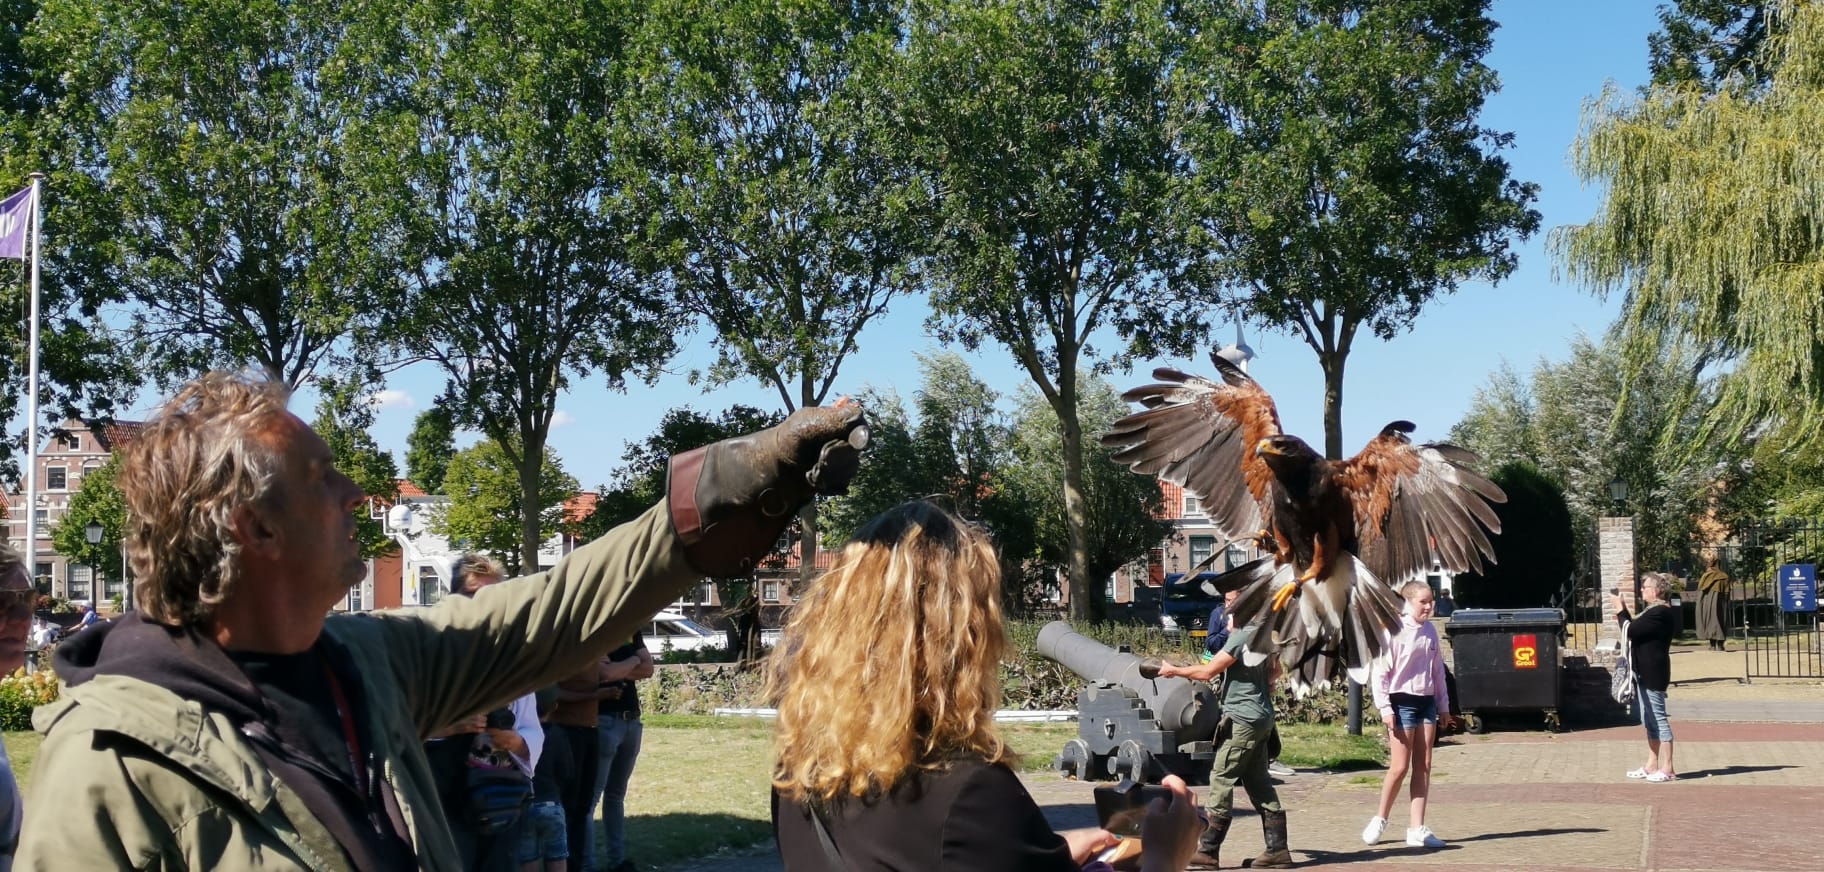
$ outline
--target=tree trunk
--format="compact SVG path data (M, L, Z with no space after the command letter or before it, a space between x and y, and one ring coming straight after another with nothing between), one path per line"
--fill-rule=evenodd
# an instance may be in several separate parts
M799 516L801 536L799 551L801 563L795 597L807 591L817 575L815 565L817 554L817 506L814 499L800 510Z
M1320 354L1320 363L1325 379L1324 409L1325 457L1332 460L1343 458L1342 428L1343 383L1346 360L1346 350L1327 354Z
M1064 458L1064 476L1063 491L1069 543L1069 585L1070 615L1074 621L1087 621L1097 619L1102 611L1100 599L1092 596L1088 567L1087 522L1083 489L1083 449L1074 378L1068 384L1060 377L1060 421Z
M541 544L539 518L543 507L539 505L543 452L543 439L540 435L522 432L522 451L518 472L521 493L520 506L521 564L520 575L534 573L539 569L538 552Z

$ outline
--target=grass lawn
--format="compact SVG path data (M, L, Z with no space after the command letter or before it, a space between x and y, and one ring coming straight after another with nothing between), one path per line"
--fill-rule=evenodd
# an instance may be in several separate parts
M741 851L766 842L770 838L769 779L771 764L771 722L757 719L702 716L651 716L645 719L643 746L628 792L627 853L643 867L667 865L724 851ZM1289 724L1282 726L1283 762L1300 768L1365 769L1384 766L1386 754L1378 723L1365 725L1363 736L1347 736L1340 725ZM1075 723L1002 725L1002 733L1021 756L1020 768L1025 771L1045 771L1066 740L1076 737ZM5 747L22 790L29 790L33 764L42 737L32 732L5 732Z
M770 839L769 777L771 758L771 724L763 720L704 716L653 716L647 717L642 750L628 793L627 853L642 865L665 865L726 850L745 850ZM1340 725L1289 724L1282 726L1283 762L1295 767L1341 770L1380 768L1386 764L1386 750L1379 723L1365 724L1363 736L1348 736ZM1021 771L1047 771L1064 742L1078 735L1075 723L1002 725L1002 734L1021 756Z
M42 736L34 731L20 731L18 732L5 732L3 736L5 751L11 763L11 767L22 794L29 790L32 769L36 754L42 741Z

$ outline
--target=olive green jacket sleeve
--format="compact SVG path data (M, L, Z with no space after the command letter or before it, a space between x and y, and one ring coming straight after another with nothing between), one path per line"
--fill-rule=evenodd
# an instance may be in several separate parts
M362 624L348 640L364 647L382 647L422 735L562 679L623 643L702 576L688 565L668 517L668 504L663 501L640 516L564 557L551 570L487 587L474 597L449 596L432 608L380 613L349 621Z

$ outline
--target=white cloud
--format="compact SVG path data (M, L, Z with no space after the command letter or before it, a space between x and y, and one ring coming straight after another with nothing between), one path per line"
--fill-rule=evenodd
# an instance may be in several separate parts
M374 408L379 409L397 408L406 409L415 408L415 402L411 395L405 391L394 389L383 389L375 394L372 401Z
M564 427L575 423L576 418L566 411L558 410L553 413L549 427L553 429Z

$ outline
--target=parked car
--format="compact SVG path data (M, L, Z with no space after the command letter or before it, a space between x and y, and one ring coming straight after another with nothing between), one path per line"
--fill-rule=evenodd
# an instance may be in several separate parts
M723 646L727 644L726 634L704 627L680 612L665 610L656 614L644 632L644 643L647 649L656 655L668 650L696 650L703 647Z
M1211 610L1223 601L1221 597L1212 595L1204 590L1203 583L1215 578L1219 573L1205 572L1190 577L1183 573L1168 574L1164 577L1160 611L1162 627L1168 637L1178 638L1187 633L1200 646L1207 632L1207 624Z

